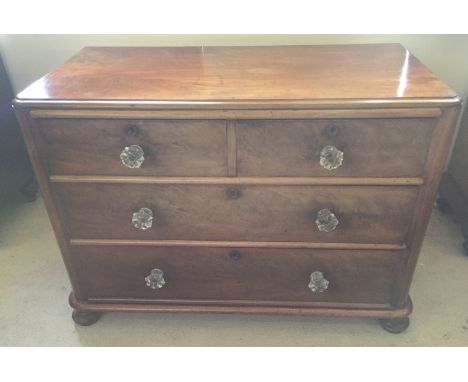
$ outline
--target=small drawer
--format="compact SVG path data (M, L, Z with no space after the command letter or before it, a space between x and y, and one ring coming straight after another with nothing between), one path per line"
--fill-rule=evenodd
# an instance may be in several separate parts
M426 156L436 121L432 119L351 119L349 120L258 120L237 121L237 172L239 176L358 177L422 177Z
M181 120L124 120L60 119L41 119L36 122L46 153L48 167L51 174L146 176L227 176L227 160L226 125L224 121L204 120L191 121Z
M68 224L72 238L86 239L169 240L260 241L284 241L346 243L403 243L406 238L419 187L375 187L269 186L172 185L84 184L54 183L68 219Z
M88 298L101 299L116 298L129 299L180 300L250 300L282 302L286 305L296 302L319 302L387 304L391 301L392 288L402 256L402 252L384 251L323 250L228 248L182 247L165 247L77 246L72 249L81 266L82 283Z

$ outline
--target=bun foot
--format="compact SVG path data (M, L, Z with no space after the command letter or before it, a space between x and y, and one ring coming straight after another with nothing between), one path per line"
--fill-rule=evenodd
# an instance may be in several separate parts
M101 318L102 314L103 313L93 312L82 312L75 310L74 310L72 314L72 317L75 323L81 326L89 326L94 324Z
M396 318L384 319L379 319L379 322L382 327L382 328L391 333L397 334L402 332L406 330L408 328L410 321L409 322L409 317L400 317Z

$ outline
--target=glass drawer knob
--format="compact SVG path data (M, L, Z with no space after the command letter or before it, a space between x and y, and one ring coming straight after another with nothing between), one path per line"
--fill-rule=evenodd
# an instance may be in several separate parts
M140 168L144 161L144 151L140 146L136 145L132 145L124 148L120 155L120 158L123 165L128 168Z
M343 155L345 154L334 146L328 145L321 150L320 155L320 165L324 168L328 170L333 170L339 167L343 164Z
M151 209L147 208L144 207L133 213L132 220L132 222L135 228L139 229L144 230L148 229L152 227L153 217L153 213Z
M339 220L337 218L335 214L328 209L322 209L317 213L317 217L315 221L315 222L320 232L330 232L334 230L337 226L339 224Z
M152 269L149 275L145 277L145 282L148 287L152 289L158 289L162 288L165 284L164 276L164 272L160 269L156 268Z
M313 293L321 293L328 289L329 285L329 281L325 278L322 272L318 271L314 271L314 272L310 274L310 281L308 286Z

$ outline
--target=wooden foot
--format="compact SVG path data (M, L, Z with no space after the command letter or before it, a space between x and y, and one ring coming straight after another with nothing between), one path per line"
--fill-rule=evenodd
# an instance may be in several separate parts
M82 312L75 310L74 310L72 314L72 319L73 317L74 322L81 326L88 326L92 325L98 321L101 317L103 313L93 312Z
M409 317L397 317L399 318L379 319L380 324L382 328L391 333L395 334L400 333L404 331L408 328L409 324Z

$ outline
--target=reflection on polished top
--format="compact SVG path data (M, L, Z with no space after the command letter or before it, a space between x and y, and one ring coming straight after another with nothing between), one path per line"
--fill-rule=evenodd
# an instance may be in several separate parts
M137 101L183 101L229 102L270 101L274 103L315 100L367 100L428 99L452 99L457 95L442 82L416 58L399 44L370 44L362 45L283 46L265 47L145 47L89 47L83 49L66 63L37 81L18 95L17 99L26 103L33 101L99 100L107 102L128 100Z

